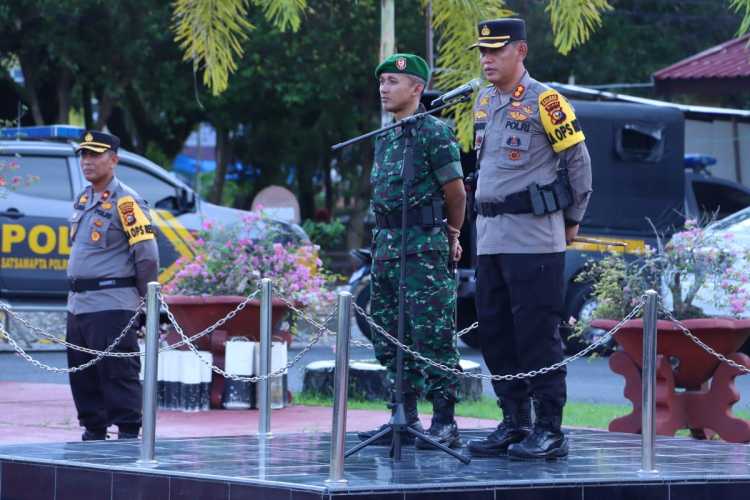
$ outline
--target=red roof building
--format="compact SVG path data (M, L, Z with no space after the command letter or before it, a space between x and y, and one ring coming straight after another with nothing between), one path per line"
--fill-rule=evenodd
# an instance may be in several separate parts
M708 96L719 93L736 92L750 92L750 48L748 44L750 40L750 33L739 38L734 39L713 47L658 71L653 75L656 91L663 94L687 93Z

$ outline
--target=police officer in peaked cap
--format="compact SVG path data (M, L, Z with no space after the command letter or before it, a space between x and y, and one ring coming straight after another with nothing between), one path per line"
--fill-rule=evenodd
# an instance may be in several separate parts
M560 93L532 78L523 64L528 52L525 22L521 19L510 18L479 22L477 42L470 48L478 48L481 66L489 85L478 93L474 107L475 147L479 171L476 195L478 264L476 303L483 356L490 371L496 375L527 372L552 365L562 359L562 345L558 330L563 308L565 248L577 234L591 191L591 164L583 133L571 105ZM566 397L565 367L530 379L492 382L504 419L496 430L483 439L471 441L468 446L473 454L528 459L565 457L568 452L568 442L560 428ZM531 422L531 402L535 409L535 422Z
M118 158L119 139L113 135L97 131L86 131L76 149L84 177L91 183L75 198L70 223L71 252L67 271L70 288L68 298L67 341L89 349L104 350L120 336L137 310L146 292L148 282L158 280L158 249L147 205L135 191L118 180L115 174ZM137 357L104 357L88 369L70 373L70 383L80 425L85 428L82 440L106 440L108 426L117 425L119 439L136 439L141 427L142 392L139 379L140 361ZM114 347L113 352L138 352L136 329L131 327ZM93 359L91 355L69 348L67 354L69 367L79 366Z

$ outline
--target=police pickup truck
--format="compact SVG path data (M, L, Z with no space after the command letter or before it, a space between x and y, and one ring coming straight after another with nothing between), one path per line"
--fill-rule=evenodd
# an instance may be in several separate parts
M88 184L81 172L75 150L75 142L82 132L81 128L64 126L50 126L0 130L0 163L8 183L0 200L0 300L8 302L17 310L63 310L68 290L66 271L70 251L68 218L71 214L74 197ZM201 200L191 188L161 167L141 156L119 149L120 162L114 171L120 180L137 191L148 203L157 234L161 267L159 281L165 283L175 273L177 257L192 255L191 244L204 219L228 224L240 221L245 212L212 204ZM306 235L299 226L268 220L258 225L273 226L274 234L293 242L309 241ZM30 174L39 179L27 185L22 181ZM259 227L249 233L257 235L270 227ZM14 176L18 185L12 186Z

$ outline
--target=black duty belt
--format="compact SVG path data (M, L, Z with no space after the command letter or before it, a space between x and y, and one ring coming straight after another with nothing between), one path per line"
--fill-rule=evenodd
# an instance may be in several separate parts
M69 279L69 283L70 291L77 293L90 291L94 291L106 289L136 287L136 277L126 277L124 278L104 278L82 279L73 278Z
M443 223L442 199L440 202L411 208L407 210L407 217L406 226L411 227L415 226L430 227L441 226ZM375 213L376 225L378 229L400 229L402 225L402 217L401 210L397 210L389 213Z
M535 183L528 186L526 190L516 192L509 195L501 202L480 202L476 204L476 209L479 214L486 217L492 217L502 214L521 214L530 213L537 215L553 213L568 207L572 204L572 195L567 177L567 171L565 174L559 175L555 181L547 185L539 186Z

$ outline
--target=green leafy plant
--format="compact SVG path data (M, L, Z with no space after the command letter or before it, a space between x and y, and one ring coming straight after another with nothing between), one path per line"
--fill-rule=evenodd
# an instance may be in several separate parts
M309 219L304 221L302 227L308 235L313 243L317 245L323 250L331 250L342 244L346 229L342 222L337 218L327 222L316 222Z
M201 295L248 295L259 288L261 279L271 278L274 288L274 294L296 302L313 312L324 313L334 302L334 294L329 288L329 276L318 257L318 247L309 242L291 241L281 233L277 225L257 212L251 212L238 223L225 226L209 220L205 221L195 240L192 257L182 257L177 260L178 270L164 287L164 292L168 294Z
M652 289L659 291L663 302L677 319L699 318L716 315L704 310L721 311L721 315L735 317L747 317L750 300L750 275L745 267L749 254L746 248L732 243L733 235L712 230L711 225L702 225L694 220L687 220L683 231L677 232L665 245L658 239L658 249L647 248L639 255L613 253L600 260L591 262L587 269L577 277L577 281L591 283L593 294L597 304L590 319L578 322L575 326L576 333L580 333L588 327L589 320L598 318L619 319L627 315L639 301L645 290Z

